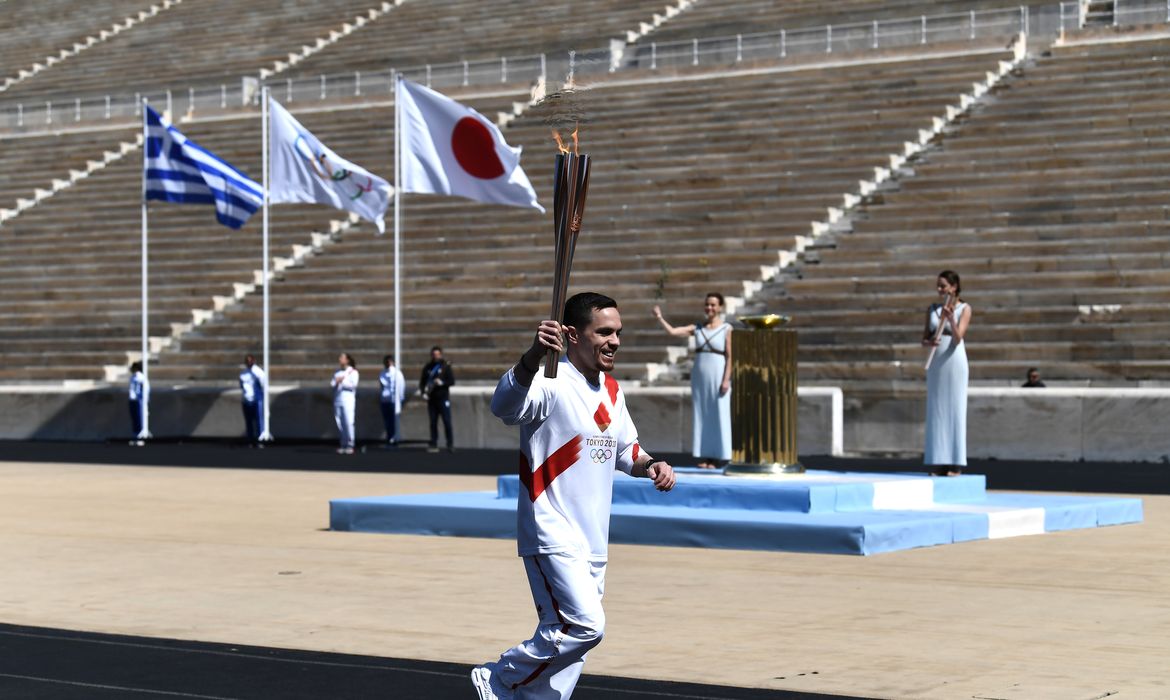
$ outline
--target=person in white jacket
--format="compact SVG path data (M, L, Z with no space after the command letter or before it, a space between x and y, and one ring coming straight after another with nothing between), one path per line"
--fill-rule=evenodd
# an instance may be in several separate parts
M499 380L490 408L505 424L520 426L520 478L522 486L517 509L517 541L538 616L538 625L532 638L502 653L498 660L475 668L470 677L481 700L509 698L569 699L583 668L586 653L601 641L606 623L601 601L604 588L613 482L617 469L633 477L650 479L659 491L668 491L676 484L673 469L665 460L655 459L642 449L621 388L612 375L622 324L614 299L587 291L566 301L563 322L544 320L532 345ZM559 351L568 346L555 378L538 377L538 364L549 348Z
M386 355L383 359L384 369L379 376L379 380L381 388L380 405L386 435L387 443L392 446L397 446L399 439L399 420L402 404L405 399L405 385L404 374L396 367L395 358L391 355Z
M334 393L334 415L340 438L339 454L354 454L355 436L354 430L355 420L356 390L358 384L359 374L351 354L343 353L338 357L339 368L334 375L331 383Z
M258 445L264 426L265 403L267 399L266 392L266 376L264 370L255 364L255 357L251 354L247 354L244 359L244 368L239 377L239 383L241 390L241 405L244 418L247 437L249 444Z
M142 363L136 361L131 364L129 368L131 374L128 387L129 412L131 417L133 436L131 443L141 447L144 443L144 439L150 437L149 431L146 427L146 416L149 410L150 392L149 382L144 372Z

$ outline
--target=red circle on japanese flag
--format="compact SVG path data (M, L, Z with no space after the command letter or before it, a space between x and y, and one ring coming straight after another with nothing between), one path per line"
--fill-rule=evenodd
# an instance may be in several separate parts
M459 120L453 130L451 144L453 153L458 163L468 174L481 179L494 179L504 174L505 170L495 150L495 141L489 129L477 119L469 116Z

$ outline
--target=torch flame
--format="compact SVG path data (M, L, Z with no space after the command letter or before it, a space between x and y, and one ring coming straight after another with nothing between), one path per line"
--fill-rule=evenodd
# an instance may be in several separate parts
M563 154L569 154L570 150L566 146L563 141L559 133L554 129L552 131L552 135L556 142L559 151Z
M556 142L558 149L562 154L570 154L579 155L579 122L571 133L572 144L571 148L567 145L557 130L552 128L551 132L553 137Z

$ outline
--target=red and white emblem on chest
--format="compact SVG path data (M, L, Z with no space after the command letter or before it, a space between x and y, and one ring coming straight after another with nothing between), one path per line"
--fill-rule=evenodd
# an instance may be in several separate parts
M597 409L593 416L593 418L600 431L604 432L608 428L611 423L611 418L608 410L603 402L599 404Z

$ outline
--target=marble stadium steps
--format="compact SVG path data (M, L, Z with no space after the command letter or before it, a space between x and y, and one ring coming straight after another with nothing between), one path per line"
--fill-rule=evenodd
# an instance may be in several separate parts
M501 6L476 0L434 0L424 3L404 3L373 24L299 63L288 72L293 76L312 77L322 74L342 74L355 71L385 71L389 65L403 68L465 60L497 59L501 56L528 56L545 52L604 49L611 38L624 37L627 31L638 29L640 22L650 22L654 13L663 13L665 5L661 0L600 0L586 4L557 0L513 0L502 13Z
M983 476L964 476L940 479L911 474L884 475L819 472L769 479L723 477L691 468L679 468L676 489L666 494L656 492L650 482L615 474L609 541L620 543L864 555L972 541L1141 522L1143 516L1141 499L986 492ZM499 476L496 491L343 498L330 501L330 529L342 531L515 539L517 498L529 497L516 475Z
M123 365L128 351L139 349L139 254L141 151L92 174L4 225L5 256L0 262L0 327L5 337L41 342L43 352L49 356L86 351L87 364L63 368L58 379L101 379L103 364ZM212 309L214 296L232 295L234 284L254 282L253 271L261 267L258 227L255 223L236 233L215 223L211 207L189 207L159 203L151 204L151 336L167 337L173 324L192 322L192 309ZM205 125L182 124L183 132L247 172L259 172L259 155L255 137L231 122ZM286 256L294 243L309 243L309 230L328 230L329 211L297 205L273 210L273 254ZM20 355L12 344L0 348L4 362L40 363ZM52 162L52 143L35 143L34 156ZM102 132L115 145L126 136L120 132ZM101 154L84 148L76 158ZM89 355L88 342L101 349Z
M238 84L241 75L254 75L261 69L325 35L379 4L370 0L251 0L246 3L223 3L183 2L149 20L88 49L84 53L3 92L4 102L42 100L56 96L73 98L79 94L98 95L138 90L147 91L211 83Z
M1043 364L1081 362L1087 363L1123 360L1146 362L1166 359L1165 343L1161 341L1134 341L1124 342L1112 341L1105 345L1099 342L1072 342L1068 341L1026 342L1007 344L982 344L977 341L980 337L977 333L966 351L971 363L998 362ZM816 345L806 345L800 348L800 360L812 362L852 361L890 361L907 363L922 363L925 359L925 352L918 342L881 343L871 342L847 347Z
M1151 344L1168 316L1163 307L1170 298L1170 277L1163 271L1170 226L1166 219L1165 155L1170 155L1170 131L1160 117L1168 104L1163 92L1148 87L1168 82L1164 72L1151 72L1151 59L1170 57L1170 41L1149 41L1054 51L998 88L995 99L978 108L934 148L906 166L912 173L867 200L851 219L852 231L836 236L835 245L810 250L770 305L792 314L805 346L853 341L856 348L802 348L802 370L827 377L897 376L916 349L903 343L916 338L934 274L947 267L963 274L965 297L975 306L977 325L971 337L972 377L1009 380L1019 377L1018 360L1043 366L1045 377L1094 381L1165 380L1168 371ZM873 327L881 322L906 332L898 341L877 329L869 342L849 332L849 326ZM1083 100L1086 90L1102 99Z
M95 36L115 23L123 21L127 17L149 9L152 4L159 4L159 0L94 0L86 4L85 12L76 12L76 4L70 0L43 0L35 3L7 3L0 15L0 36L5 37L0 47L0 64L4 69L0 79L12 77L21 69L30 69L34 63L43 63L48 56L57 56L62 49L71 49L74 43L84 43L88 36Z
M18 199L33 199L35 189L52 189L53 180L69 180L71 170L85 171L89 160L102 161L104 151L117 151L121 142L134 142L138 132L132 129L96 133L92 132L55 134L50 136L14 138L0 138L0 201L0 208L14 208ZM1 228L6 235L14 222L5 222Z
M632 288L621 287L623 307L640 317L654 301L648 297L657 273L653 256L682 255L672 266L687 283L672 283L671 294L700 296L714 285L732 294L742 279L757 277L760 264L774 264L776 247L790 247L793 236L804 233L807 223L793 224L786 235L775 220L805 221L823 214L823 205L834 203L842 188L858 176L885 146L867 143L875 133L887 133L892 149L912 112L887 110L891 123L866 124L864 119L844 115L834 126L841 134L825 133L819 124L807 125L805 138L774 141L778 152L802 158L794 164L811 168L815 162L833 162L824 178L789 170L776 196L768 197L766 179L743 164L743 154L758 146L761 138L738 136L735 129L718 129L718 120L696 118L694 126L727 137L711 139L712 146L677 148L666 144L691 141L688 130L667 131L647 145L629 146L628 135L658 102L639 87L614 88L615 93L599 101L599 119L614 119L613 139L599 138L589 144L596 156L613 162L611 182L599 176L593 184L590 212L591 238L647 276ZM410 307L423 314L450 315L440 305L462 304L467 292L454 274L463 265L493 257L507 261L525 260L534 244L548 247L547 222L529 217L525 222L518 211L486 215L480 206L412 198L406 211L409 231L425 236L440 232L441 251L429 245L412 261L412 238L406 242L409 268L434 267L435 276L419 275L420 291L404 290ZM916 74L902 100L922 110L923 120L945 100L932 94L946 95L970 79L950 73L976 73L994 62L989 56L953 60L953 65L932 62L928 70L911 61L888 68L861 67L843 76L815 70L788 81L761 77L728 82L729 108L742 118L762 118L771 108L766 104L748 108L765 87L778 82L788 92L775 99L814 90L817 101L837 90L853 94L841 104L855 107L858 99L889 105L900 100L867 87L876 79ZM390 304L388 267L389 242L356 232L327 247L302 270L286 270L274 287L274 298L304 314L319 314L347 301L328 291L331 279L339 290L356 277L376 286L369 316L384 318ZM335 149L377 170L377 163L363 157L370 122L386 110L359 111L301 117L304 122ZM166 293L152 300L152 306L164 311L170 308L170 294L183 299L202 293L183 287L194 258L176 237L154 234L152 223L152 249L164 258L177 254L177 261L154 260L152 266L174 275L176 283L160 287ZM257 157L254 139L229 139L222 132L247 122L222 126L193 124L182 127L190 135L251 172ZM543 307L547 282L538 276L520 274L505 265L499 272L509 278L494 311L526 302L536 309ZM547 132L539 120L521 121L508 133L532 152L547 147ZM76 242L112 263L118 258L101 247L110 216L101 216L93 231ZM659 96L664 104L683 106L693 99L693 86L666 85ZM604 281L605 260L592 259L582 246L577 259L585 283L594 274ZM765 201L768 212L761 214L746 206L737 211L710 211L726 203L729 190L745 202ZM672 168L666 196L637 194ZM87 283L80 279L61 286L83 291L110 278L108 270ZM24 250L43 264L52 260L51 244ZM108 181L107 196L127 187L135 172ZM702 168L703 176L678 175L679 160L673 151L684 151L683 167ZM45 232L58 223L48 219L42 227L31 217L25 223L28 232ZM510 102L510 97L475 104L487 113ZM452 302L424 287L450 287L458 292ZM296 242L296 234L276 234L277 248ZM254 261L244 264L242 282L250 282ZM635 230L622 230L618 225L633 218L640 223ZM853 142L864 142L874 155L850 149ZM670 205L669 215L653 218L664 200ZM780 121L781 132L791 132L799 122ZM759 249L759 262L754 264L746 250ZM389 152L379 143L373 149L381 159ZM330 338L320 338L311 347L330 346ZM297 279L305 280L305 293L297 293ZM241 307L254 309L258 304L249 298ZM115 288L125 293L134 285L123 283ZM230 323L235 311L230 308L222 316ZM204 252L210 241L190 247ZM508 245L518 246L522 250L505 254ZM166 317L167 322L185 321L178 309L179 318ZM613 110L612 118L600 113L603 108ZM690 223L680 231L679 218ZM639 249L653 253L634 257ZM61 310L75 314L76 305ZM815 87L818 81L834 87ZM716 188L724 194L709 195Z
M1016 386L1022 382L1025 368L1038 365L1046 382L1058 382L1062 385L1114 387L1121 386L1140 386L1144 383L1164 384L1170 380L1170 360L1086 362L1082 361L1041 363L997 359L971 365L969 376L970 382L996 386ZM863 390L886 397L899 393L903 395L925 394L925 375L923 364L926 356L924 352L916 362L897 363L888 360L876 361L851 360L847 362L801 362L798 368L798 379L804 385L842 386L854 396ZM902 390L910 386L911 394Z
M1132 343L1155 342L1170 335L1170 311L1165 311L1161 321L1115 324L1079 324L1042 326L1032 323L1013 323L1011 318L1001 322L988 322L981 317L977 337L994 338L999 342L1041 344L1052 342L1074 344L1093 344L1105 342ZM865 321L859 317L857 325L831 325L824 323L797 327L802 351L814 351L818 346L859 345L875 342L894 344L909 342L913 345L917 335L912 331L907 333L906 328L889 325L861 325Z
M0 328L7 338L20 338L21 348L8 344L0 348L0 359L29 365L29 372L15 371L0 373L5 379L101 379L103 364L124 365L127 352L139 349L138 232L139 224L140 158L127 157L6 224L5 258L0 261ZM214 295L230 295L235 283L252 283L260 262L259 216L239 233L215 224L210 208L152 204L151 209L151 336L170 336L172 323L192 322L192 308L212 309ZM259 174L259 117L228 122L180 124L185 133L245 171ZM329 231L328 222L344 215L321 207L280 205L273 208L273 253L287 256L295 243L309 243L309 231ZM360 142L376 151L387 162L392 133L376 133L372 143L366 122L382 113L373 109L360 119L333 121L331 135L348 138L339 150ZM20 354L30 344L38 344L48 357L81 351L77 365L59 364L59 376L39 358ZM303 122L326 121L332 116L308 115ZM81 156L99 155L102 149L81 149ZM484 109L504 104L504 98L495 98ZM116 145L121 132L104 133ZM100 136L89 135L101 147Z
M699 298L713 287L737 295L743 279L758 278L761 265L775 264L777 248L786 248L850 186L910 134L906 123L916 114L924 124L964 86L994 63L998 56L977 55L929 63L906 61L889 66L705 81L704 87L721 96L719 113L693 112L695 86L675 84L598 86L584 95L593 125L586 133L586 148L601 166L594 172L585 232L575 260L574 289L603 286L620 300L628 329L654 333L649 308L663 261L670 266L669 298ZM548 218L523 210L488 209L456 200L412 196L407 202L403 300L405 333L415 335L414 319L502 316L524 344L531 320L546 315L548 275L544 270L550 242ZM351 315L383 328L392 307L389 242L348 233L302 268L286 270L274 290L274 323L307 354L347 342L339 330L316 337L299 331L298 313L307 321L332 312ZM241 338L258 328L258 300L250 298L195 335L204 338ZM781 154L802 154L793 164L780 188L744 159L763 144ZM508 139L531 153L548 151L547 127L536 117L521 117L508 128ZM812 120L799 108L777 112L773 103L798 96L818 105L833 97L858 110ZM475 340L462 341L453 319L445 330L431 331L445 347L475 348ZM463 358L461 367L480 367L485 379L499 374L498 360ZM191 344L162 358L165 366L197 368L182 357ZM896 117L874 121L858 104L880 105ZM740 124L761 119L777 127L744 136ZM904 94L892 95L876 85L879 80L904 81ZM545 188L536 165L526 165L539 193ZM612 281L615 258L622 273L633 270L633 279ZM669 339L660 334L654 344L661 360ZM727 211L728 197L752 204ZM652 138L630 142L634 133L653 133ZM482 294L484 277L492 279L489 297ZM700 143L692 139L696 129L709 135ZM906 99L914 105L905 111L893 107ZM673 124L679 114L687 115L683 126Z

